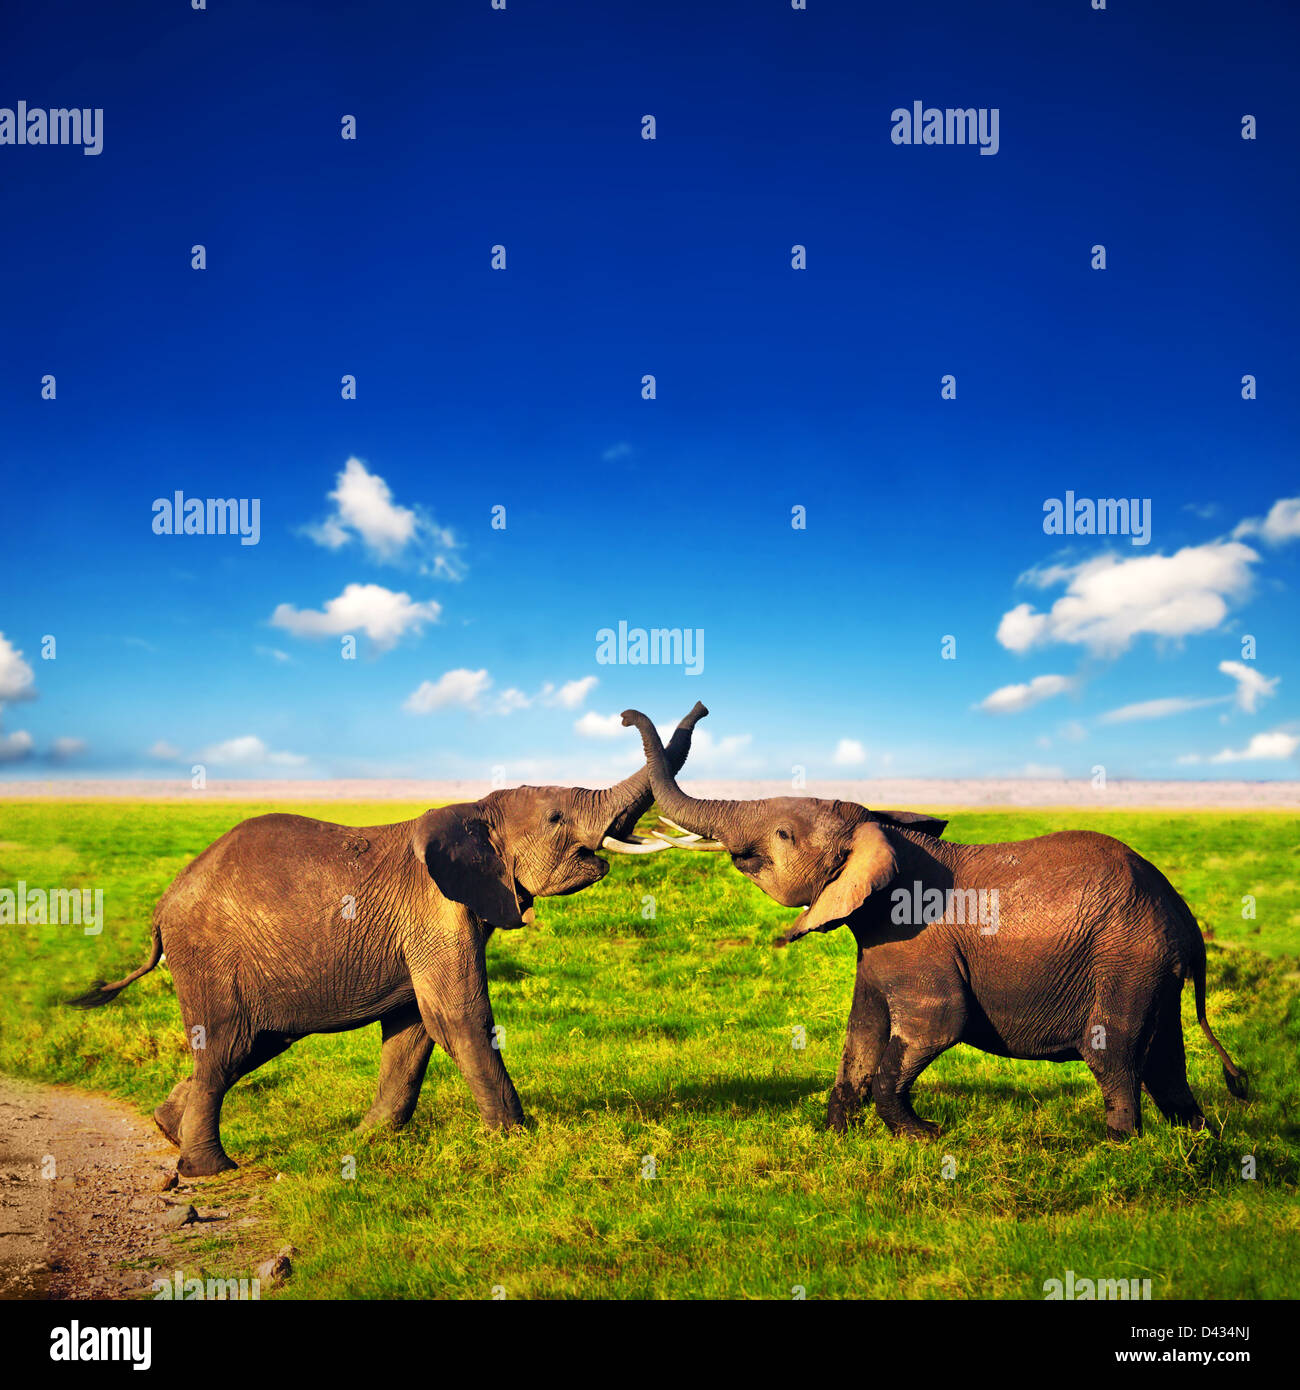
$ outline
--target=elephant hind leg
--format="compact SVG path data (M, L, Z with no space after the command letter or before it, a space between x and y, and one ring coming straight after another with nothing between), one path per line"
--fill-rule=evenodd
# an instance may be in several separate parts
M176 1084L165 1100L154 1110L153 1116L155 1123L166 1139L177 1148L181 1146L181 1125L192 1079L187 1079Z
M1144 1087L1161 1112L1170 1123L1197 1129L1204 1128L1205 1118L1188 1084L1180 1004L1181 981L1174 981L1162 1000L1155 1029L1143 1066L1141 1078Z
M220 1037L209 1034L207 1047L196 1051L195 1073L190 1083L180 1128L181 1150L178 1171L184 1177L209 1176L238 1166L225 1151L220 1138L220 1116L225 1094L239 1079L288 1048L299 1036L261 1031L242 1047L229 1048L223 1053L218 1050Z
M376 1098L358 1126L363 1129L379 1126L399 1129L408 1122L416 1106L433 1045L415 1003L384 1016L381 1020L382 1044L379 1081Z
M887 1042L872 1080L872 1095L881 1118L894 1135L912 1138L935 1138L940 1132L940 1126L917 1117L910 1100L910 1088L926 1067L951 1046L955 1039L920 1043L908 1041L895 1033Z
M1108 1137L1114 1140L1123 1140L1142 1133L1141 1084L1135 1056L1137 1049L1131 1040L1120 1036L1115 1028L1098 1023L1089 1025L1089 1039L1080 1050L1083 1059L1093 1074L1103 1096Z

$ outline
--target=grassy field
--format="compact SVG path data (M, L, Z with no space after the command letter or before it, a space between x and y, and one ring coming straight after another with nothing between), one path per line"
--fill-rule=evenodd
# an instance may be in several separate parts
M837 1065L852 990L854 943L845 929L776 951L770 942L794 914L768 901L716 854L617 858L605 882L576 897L540 901L534 928L495 935L488 949L494 1004L511 1073L536 1128L504 1138L483 1131L467 1089L443 1054L435 1053L416 1116L404 1134L359 1137L350 1132L375 1093L379 1030L305 1039L236 1087L224 1107L224 1141L247 1175L266 1174L273 1216L300 1251L290 1297L594 1297L793 1297L926 1297L1041 1298L1047 1278L1150 1278L1154 1298L1291 1297L1300 1248L1297 1052L1300 1048L1300 817L1288 814L955 811L947 838L969 842L1014 839L1070 826L1111 832L1154 861L1183 893L1209 936L1210 1016L1223 1043L1252 1076L1253 1100L1232 1103L1184 992L1190 1080L1210 1123L1199 1135L1169 1128L1147 1101L1145 1136L1124 1146L1105 1142L1101 1098L1083 1064L1012 1063L959 1047L940 1058L916 1086L917 1110L946 1131L934 1145L892 1141L872 1114L846 1138L822 1130L826 1095ZM275 808L361 825L404 819L424 806L0 802L0 886L104 888L107 926L97 938L70 927L6 925L0 933L0 1071L105 1089L149 1111L189 1069L169 974L163 965L106 1009L87 1014L55 1007L95 977L116 978L145 957L153 901L185 862L236 821ZM210 1274L241 1273L218 1240L204 1254ZM1244 1155L1254 1155L1256 1178L1243 1178Z

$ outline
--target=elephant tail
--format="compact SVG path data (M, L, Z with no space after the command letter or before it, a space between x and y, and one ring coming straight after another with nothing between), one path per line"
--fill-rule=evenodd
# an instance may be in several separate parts
M155 968L163 957L163 949L160 925L156 911L151 925L152 943L149 958L138 968L120 980L110 983L101 980L95 981L87 991L65 1002L70 1006L85 1009L100 1007L110 1002L125 988Z
M1230 1094L1239 1099L1246 1099L1248 1094L1248 1078L1245 1072L1234 1064L1228 1053L1216 1037L1209 1024L1206 1011L1206 952L1198 930L1197 935L1200 948L1192 964L1192 972L1195 994L1196 1011L1199 1025L1222 1060L1225 1083Z

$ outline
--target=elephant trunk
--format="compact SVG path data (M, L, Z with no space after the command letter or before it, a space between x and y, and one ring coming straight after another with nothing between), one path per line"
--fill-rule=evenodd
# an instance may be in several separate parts
M597 847L606 836L616 840L628 841L634 832L636 824L649 808L655 798L648 768L644 767L611 788L596 793L588 827L588 839ZM693 709L680 721L665 752L660 744L660 753L668 769L669 779L684 764L690 749L694 727L709 712L702 703L696 702Z
M654 798L665 815L682 828L692 833L714 837L731 850L740 849L739 840L744 838L758 803L738 801L697 799L687 796L677 785L670 757L666 754L655 727L645 715L635 710L626 710L621 717L624 725L637 728L641 735Z

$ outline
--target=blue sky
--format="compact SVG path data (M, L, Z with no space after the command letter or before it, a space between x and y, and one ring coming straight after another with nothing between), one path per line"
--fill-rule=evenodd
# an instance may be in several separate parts
M596 782L636 763L636 737L610 717L633 704L668 726L699 697L713 710L691 770L737 777L1042 774L1293 778L1300 742L1295 602L1300 544L1297 371L1295 16L1284 4L1141 6L935 3L922 17L850 3L526 4L482 4L26 9L4 16L0 106L103 108L103 151L0 144L0 403L7 560L0 595L0 777L209 776L395 776ZM893 144L891 112L913 105L999 110L999 149ZM153 503L175 494L260 500L260 539L153 533ZM1150 538L1044 534L1044 502L1067 495L1150 499ZM704 667L598 664L597 631L618 626L702 630Z

